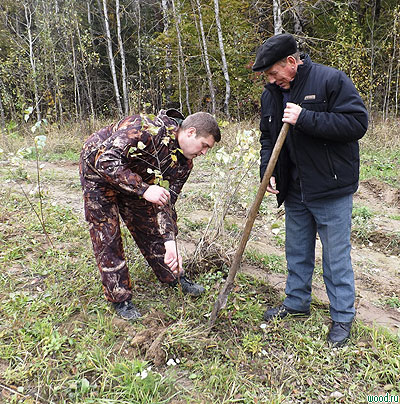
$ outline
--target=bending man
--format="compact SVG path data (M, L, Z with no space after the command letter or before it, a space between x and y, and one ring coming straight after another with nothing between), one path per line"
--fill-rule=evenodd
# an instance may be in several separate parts
M91 135L85 143L81 154L80 165L80 175L84 198L86 219L89 223L89 228L97 264L100 271L105 298L112 303L118 315L129 320L140 318L140 313L132 303L132 288L123 248L120 226L120 216L126 225L142 253L160 281L173 286L180 282L183 293L198 296L204 291L203 287L192 282L185 276L182 267L182 259L177 250L176 243L177 228L176 223L177 218L174 206L178 196L191 171L194 157L206 154L221 138L218 124L210 114L203 112L193 114L184 119L181 113L175 110L163 110L155 117L135 115L126 118Z

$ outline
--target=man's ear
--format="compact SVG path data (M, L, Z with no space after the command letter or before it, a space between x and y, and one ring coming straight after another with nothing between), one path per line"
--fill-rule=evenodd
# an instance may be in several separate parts
M187 129L187 133L188 137L195 137L196 135L196 128L192 127L190 127Z
M290 66L294 66L297 65L297 61L296 58L291 55L290 54L287 58L287 64L288 62Z

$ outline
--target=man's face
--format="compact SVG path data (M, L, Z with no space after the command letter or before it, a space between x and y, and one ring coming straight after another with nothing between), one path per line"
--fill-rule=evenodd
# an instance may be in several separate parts
M182 150L185 157L189 159L192 159L201 155L205 155L209 149L213 147L215 143L214 137L211 135L205 137L203 136L196 136L196 129L191 127L190 127L179 133L178 139L179 145Z
M296 74L297 70L297 65L294 58L288 56L286 63L279 62L275 63L272 67L265 71L269 83L274 84L274 83L283 89L290 89L290 83L294 78Z

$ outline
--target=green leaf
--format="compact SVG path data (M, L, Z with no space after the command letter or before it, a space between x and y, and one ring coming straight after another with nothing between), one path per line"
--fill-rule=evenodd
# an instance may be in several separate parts
M170 185L168 180L160 180L159 183L160 186L168 190L169 190L169 187Z

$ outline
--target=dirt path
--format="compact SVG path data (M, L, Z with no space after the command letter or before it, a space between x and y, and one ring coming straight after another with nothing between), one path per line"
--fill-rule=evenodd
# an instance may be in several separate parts
M400 190L394 189L385 184L373 180L360 183L360 188L354 199L355 204L368 207L374 214L372 220L377 237L376 242L365 245L354 245L352 255L353 265L355 274L357 297L357 318L369 324L375 324L385 327L400 335L400 309L390 307L384 302L391 298L400 299L399 277L400 273L400 254L395 248L385 249L389 236L400 232ZM47 196L52 202L70 207L83 218L83 208L77 164L65 163L45 163L42 173L43 186ZM284 255L283 247L278 247L274 239L277 230L271 229L270 223L261 223L255 230L256 234L252 246L266 254ZM286 275L267 271L254 266L245 264L241 266L243 272L261 279L265 280L283 293L285 285ZM313 282L313 293L321 302L328 302L321 276L316 275ZM318 266L321 262L321 248L318 244L316 260ZM190 242L184 244L187 255L194 247ZM243 218L235 220L239 224L243 222ZM27 168L34 171L33 164ZM193 214L198 216L198 212Z

